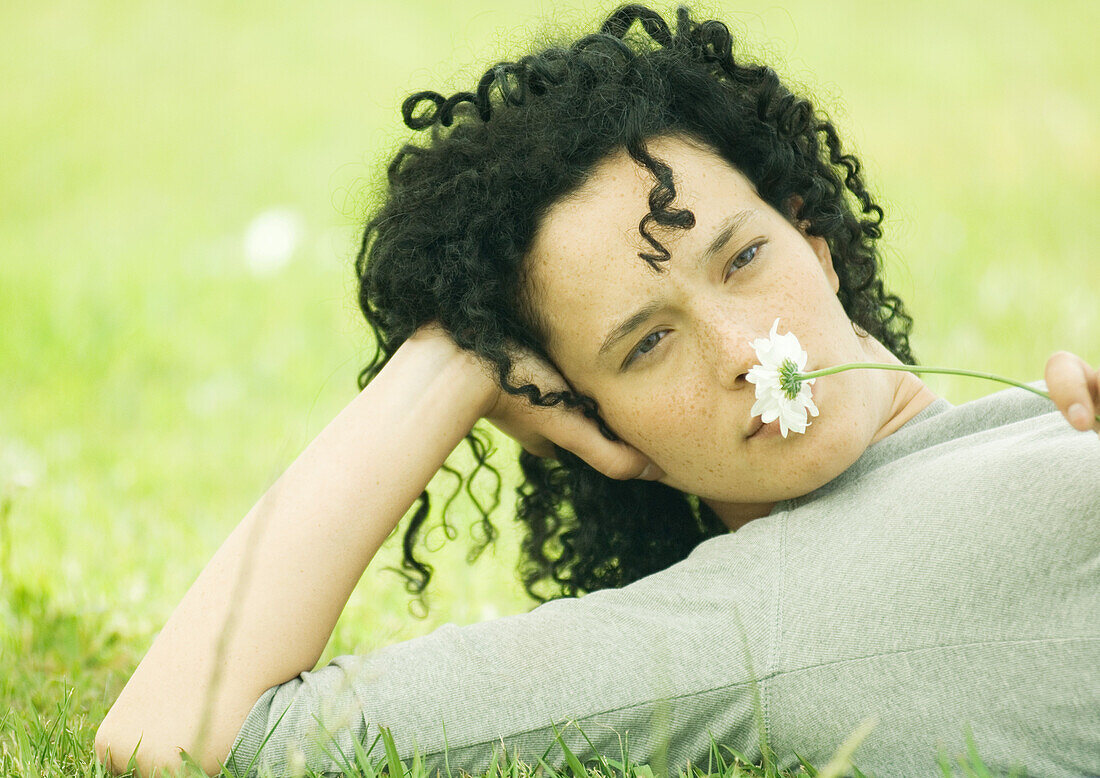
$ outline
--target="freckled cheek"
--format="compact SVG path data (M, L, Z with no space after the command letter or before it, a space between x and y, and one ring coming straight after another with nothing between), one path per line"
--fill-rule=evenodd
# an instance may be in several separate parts
M663 393L636 398L601 407L605 420L622 439L641 451L655 456L668 455L683 455L686 451L709 446L713 434L698 395L689 392L668 394L666 389Z
M661 439L662 431L667 425L663 418L667 412L664 402L658 398L652 397L620 398L612 401L605 397L600 400L600 413L607 424L623 441L646 453L651 453L655 442Z

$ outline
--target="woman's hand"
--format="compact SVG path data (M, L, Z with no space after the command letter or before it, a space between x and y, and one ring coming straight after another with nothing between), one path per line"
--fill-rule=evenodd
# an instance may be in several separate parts
M1100 422L1096 418L1100 404L1100 371L1089 366L1081 357L1066 351L1059 351L1052 355L1046 363L1044 378L1051 398L1062 413L1074 428L1081 431L1095 430L1100 436ZM1077 408L1078 404L1084 411Z
M572 452L604 475L619 480L643 478L654 481L665 474L643 454L625 442L610 441L601 434L596 423L585 417L580 409L571 409L562 404L549 407L533 406L525 397L508 394L499 387L494 366L475 354L464 352L471 360L471 366L485 378L485 400L481 415L500 430L517 441L528 452L540 457L555 457L553 443ZM543 393L571 389L555 367L525 349L512 350L513 367L512 380L518 385L533 383ZM459 348L435 321L421 327L412 338L427 337L449 341L454 348Z

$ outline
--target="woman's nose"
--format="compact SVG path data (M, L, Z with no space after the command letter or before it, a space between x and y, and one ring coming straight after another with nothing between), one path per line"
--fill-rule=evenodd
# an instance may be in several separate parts
M710 359L719 382L724 388L737 389L752 385L747 382L746 376L751 367L757 363L756 355L751 343L752 337L759 337L748 330L745 326L728 323L717 325L711 328L711 336L708 340Z

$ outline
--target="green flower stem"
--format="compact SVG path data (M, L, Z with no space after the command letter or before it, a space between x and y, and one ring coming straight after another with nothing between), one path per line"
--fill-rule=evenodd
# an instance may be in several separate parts
M952 368L884 364L880 363L850 363L805 373L796 373L795 377L800 381L829 375L852 369L881 369L907 371L917 373L923 372L955 374L988 379L1019 387L1050 400L1050 395L1046 392L1016 381L989 373ZM1096 420L1100 422L1100 415L1096 415Z

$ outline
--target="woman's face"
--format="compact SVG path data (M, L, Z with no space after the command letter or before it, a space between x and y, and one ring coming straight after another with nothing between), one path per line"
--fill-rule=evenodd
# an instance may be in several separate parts
M936 398L910 372L855 369L816 380L812 395L820 412L805 432L747 438L761 422L750 414L756 387L745 376L756 360L750 340L766 337L777 316L780 334L793 331L808 354L807 370L853 361L899 362L878 340L858 336L836 296L839 284L825 239L807 236L758 197L751 182L715 153L671 135L647 141L649 152L671 166L677 187L673 208L690 208L697 222L690 230L649 226L650 232L672 255L659 276L637 253L655 251L637 231L654 179L622 150L602 162L584 188L553 207L540 227L528 257L533 299L549 328L548 352L571 387L596 399L605 422L625 441L644 453L667 474L660 482L704 499L731 528L768 513L776 501L802 495L837 477L874 443ZM717 238L727 238L715 252L707 252ZM632 318L642 308L652 308L649 317ZM630 318L634 326L626 331L618 326Z

